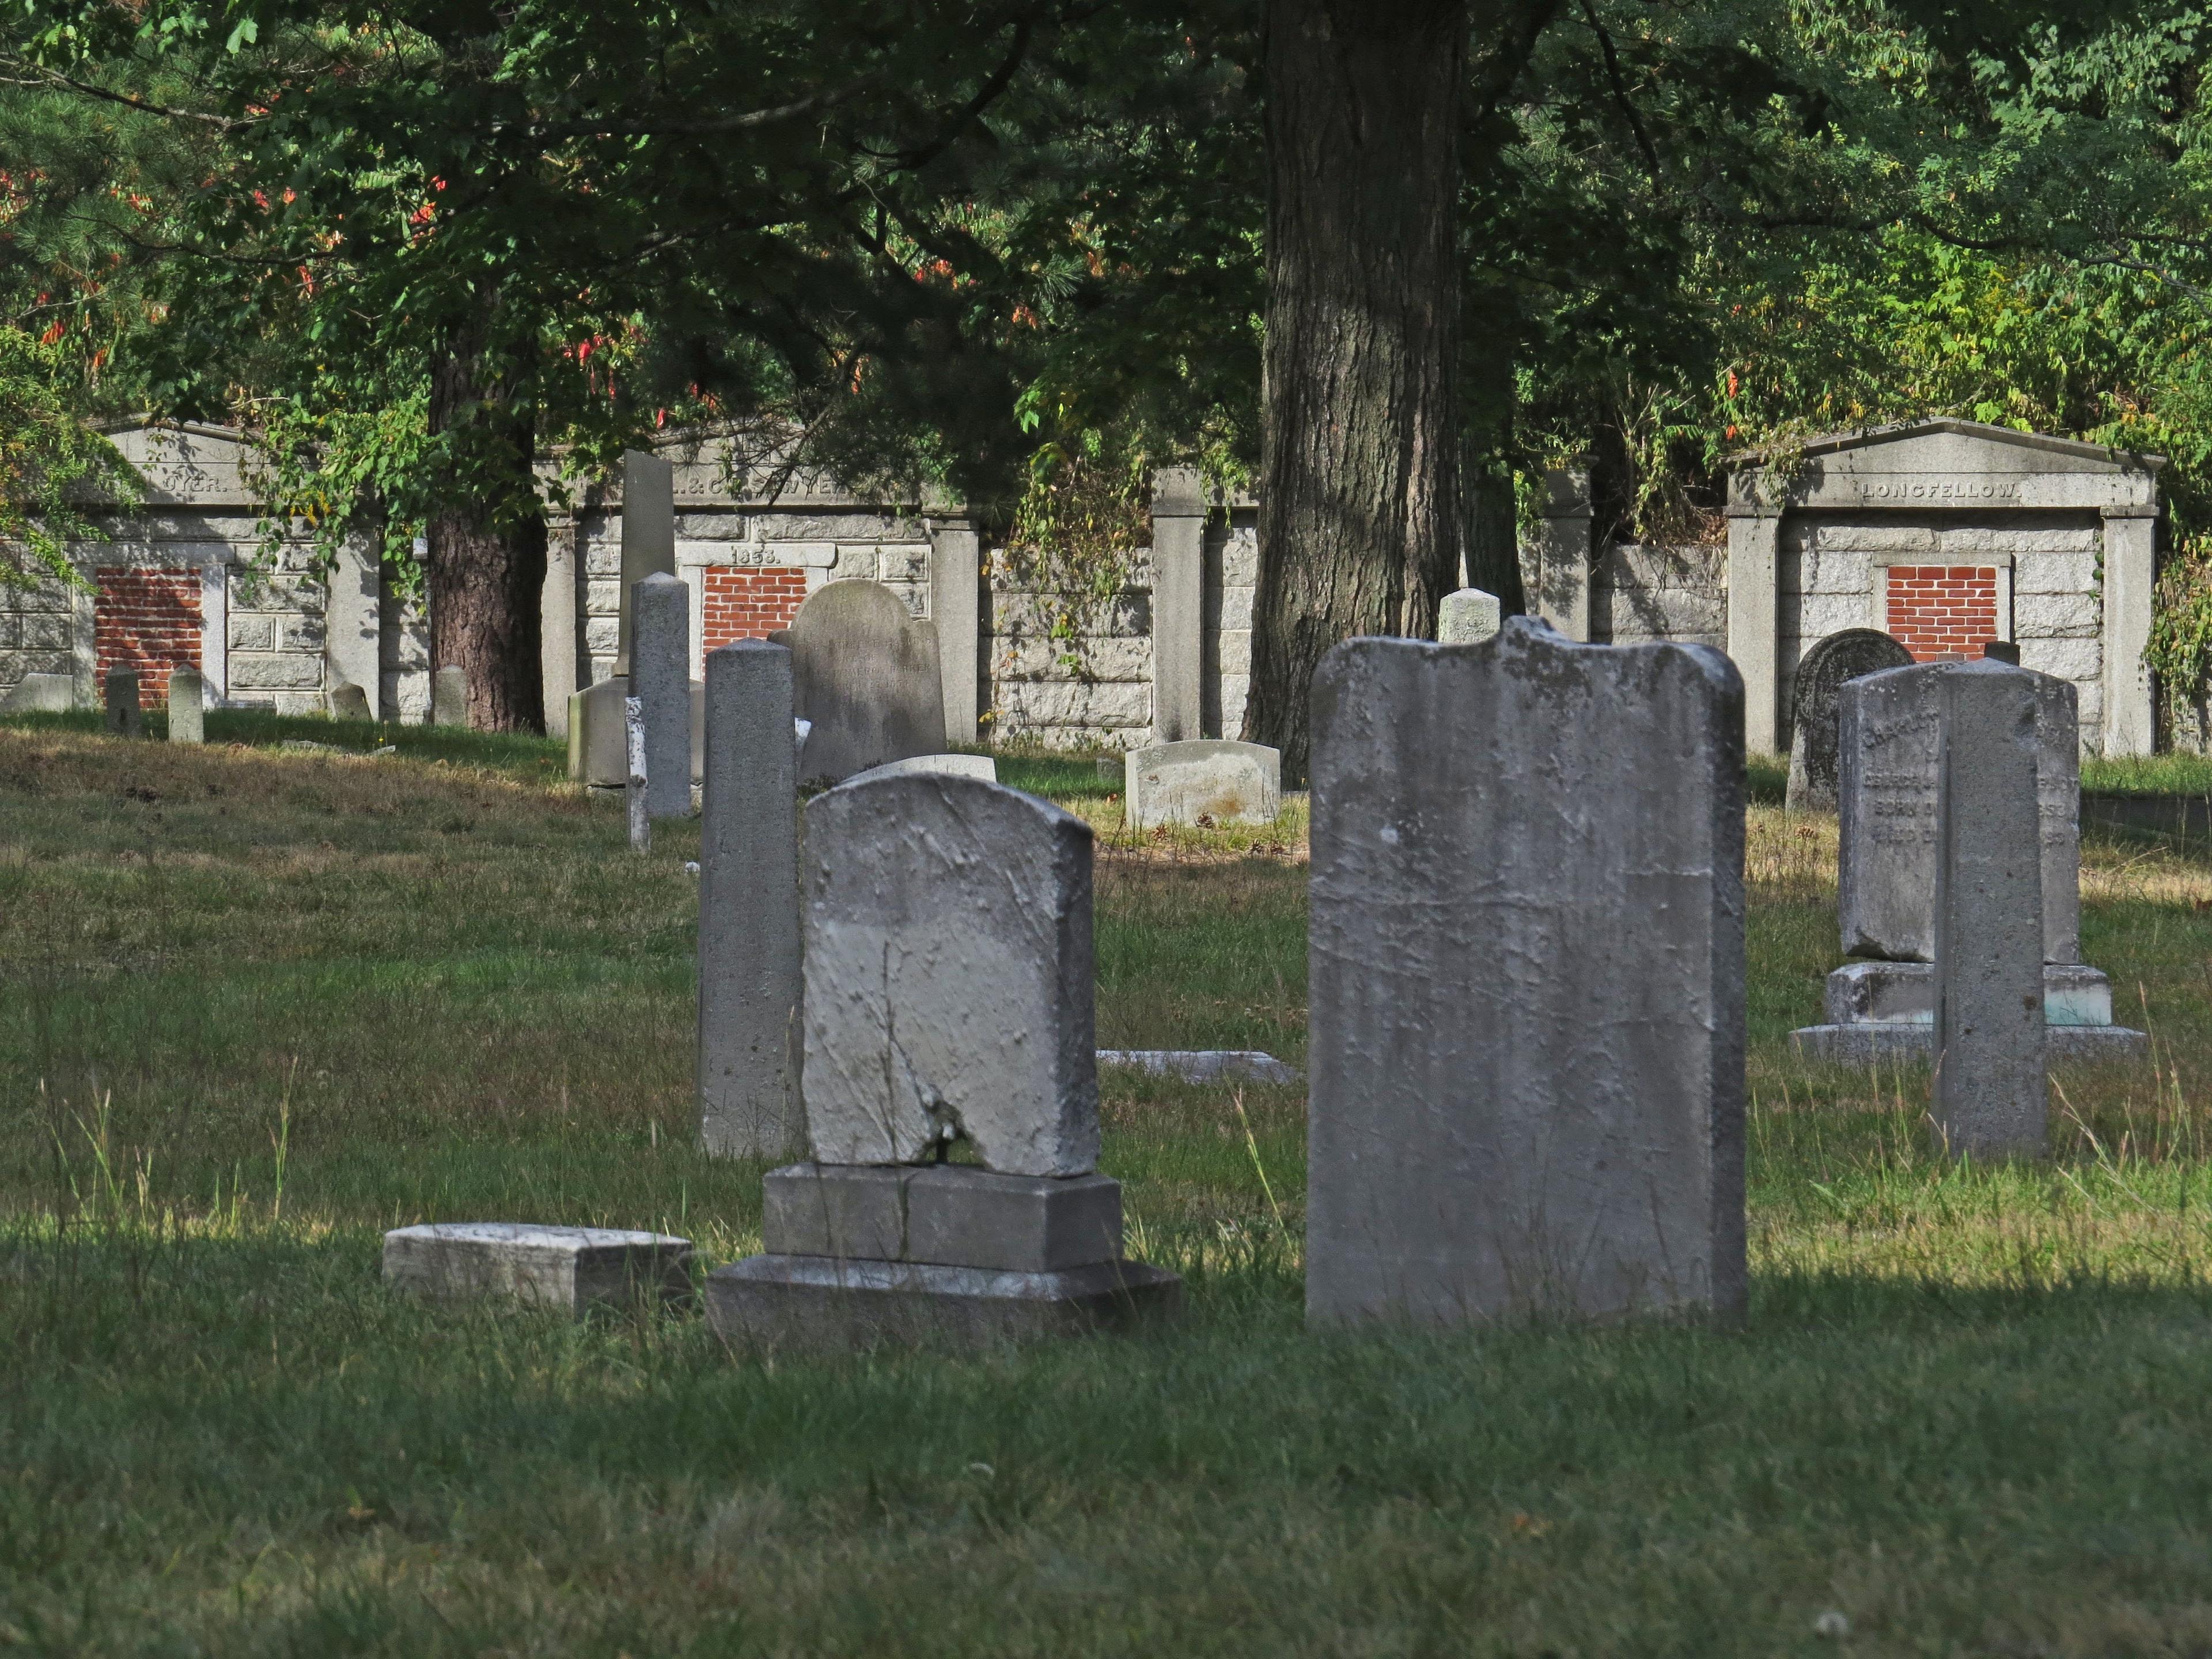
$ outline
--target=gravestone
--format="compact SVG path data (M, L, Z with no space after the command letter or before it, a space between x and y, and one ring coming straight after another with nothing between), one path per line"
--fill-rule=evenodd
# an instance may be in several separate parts
M432 702L432 724L441 726L466 727L469 723L469 699L466 671L459 665L448 665L439 669L433 677Z
M75 708L75 682L72 675L51 673L27 673L0 702L9 712L69 712Z
M2039 692L2027 672L1999 662L1960 664L1942 678L1936 902L1934 1120L1949 1151L1977 1156L2040 1155L2047 1146L2044 991L2043 848L2039 793Z
M333 720L366 721L373 719L367 690L360 685L349 682L338 684L327 694L327 709Z
M1831 811L1837 809L1838 789L1838 691L1845 682L1875 672L1911 665L1913 659L1905 647L1887 634L1872 629L1850 629L1826 637L1804 656L1792 680L1794 726L1786 800L1787 810Z
M104 678L105 728L109 734L135 738L143 737L144 732L138 675L131 670L111 670Z
M698 939L699 1002L697 1075L702 1145L714 1156L776 1158L795 1153L804 1135L799 1096L801 982L796 769L790 653L763 641L742 641L708 653L706 667L707 732L702 810Z
M954 775L976 778L993 782L997 781L995 759L990 756L956 753L913 757L873 768L853 776L846 781L856 783L882 776L917 775Z
M629 451L623 453L623 511L620 524L620 589L618 598L617 659L611 678L629 677L634 670L635 617L634 601L637 584L655 573L673 576L676 570L673 467L671 459L645 452Z
M1437 642L1447 645L1478 643L1498 634L1501 622L1501 604L1498 596L1471 586L1446 594L1440 604Z
M915 756L942 753L945 747L942 690L935 632L930 623L912 617L898 595L878 582L850 579L830 583L805 600L789 629L774 637L792 650L795 714L812 726L802 757L802 781L835 783L873 767Z
M198 669L179 668L172 671L167 689L167 739L173 744L198 744L204 743L204 715L205 681Z
M764 1254L717 1271L708 1280L708 1319L732 1346L854 1347L884 1340L975 1343L1116 1325L1173 1308L1181 1291L1176 1276L1123 1257L1118 1184L1095 1173L1099 1126L1093 1040L1091 830L1049 803L976 778L909 774L843 785L806 806L803 1097L812 1161L770 1173L765 1184ZM955 1139L971 1146L981 1167L936 1163Z
M690 592L684 582L672 574L654 573L640 580L633 592L634 628L630 688L641 706L646 744L646 809L651 818L665 819L687 816L690 811L692 772L691 698L690 677Z
M1792 1033L1798 1051L1809 1058L1850 1065L1933 1057L1937 1003L1935 968L1942 687L1964 664L1937 661L1849 680L1839 688L1839 923L1844 952L1875 959L1847 963L1827 978L1826 1023ZM2125 1060L2148 1053L2146 1034L2112 1024L2112 1000L2106 975L2079 961L2079 741L2073 684L2023 670L2035 690L2046 1053L2052 1060Z
M1741 683L1726 657L1704 646L1583 646L1519 617L1484 645L1453 648L1395 639L1355 638L1330 651L1314 679L1307 1311L1314 1324L1387 1317L1438 1323L1529 1315L1591 1318L1692 1308L1738 1317L1746 1295L1743 1109L1745 1022Z
M1941 687L1958 663L1930 663L1880 672L1846 682L1839 690L1840 767L1838 891L1843 948L1847 955L1923 963L1933 959ZM2038 772L2043 840L2045 960L2065 964L2079 961L2079 744L2075 687L2069 681L2032 673L2038 699Z
M641 1300L688 1301L692 1294L689 1240L651 1232L504 1223L442 1223L405 1227L386 1232L382 1256L383 1279L391 1288L438 1299L497 1296L580 1316L596 1306L623 1307Z
M1280 753L1269 746L1227 740L1196 739L1131 750L1124 758L1125 819L1131 828L1141 830L1168 823L1195 825L1203 818L1213 824L1271 822L1280 812Z
M568 704L568 768L569 781L603 789L625 787L628 775L624 711L631 684L629 676L615 676L572 694Z

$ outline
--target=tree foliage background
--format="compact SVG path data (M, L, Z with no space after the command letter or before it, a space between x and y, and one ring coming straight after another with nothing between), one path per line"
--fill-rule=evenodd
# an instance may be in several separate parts
M371 525L400 564L445 502L526 519L547 487L465 420L436 430L430 399L441 354L477 352L471 394L525 417L531 447L589 477L622 447L670 423L718 422L854 479L939 483L994 513L1017 548L1120 556L1129 538L1095 511L1142 512L1128 479L1170 460L1243 484L1258 453L1261 196L1258 0L697 0L494 7L279 0L28 0L11 12L0 70L0 377L86 416L141 408L246 423L271 444L271 507L310 513L334 536ZM1612 532L1650 538L1708 534L1725 458L1825 430L1943 413L2166 453L2173 524L2157 648L2168 673L2201 684L2212 643L2212 588L2197 553L2212 526L2212 199L2204 9L2169 0L1996 0L1970 8L1908 0L1540 0L1476 8L1462 147L1468 520L1497 522L1544 466L1586 457Z

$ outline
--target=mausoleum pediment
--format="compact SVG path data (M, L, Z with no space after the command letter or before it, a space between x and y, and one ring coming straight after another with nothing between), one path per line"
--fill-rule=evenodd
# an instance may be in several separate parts
M1800 510L1824 512L2073 510L2155 512L2157 473L2164 458L1948 418L1818 438L1796 448L1742 456L1730 483L1730 511L1736 514Z
M137 417L101 426L99 429L144 479L146 505L258 508L263 497L252 483L247 467L252 442L236 428L191 422L167 422Z

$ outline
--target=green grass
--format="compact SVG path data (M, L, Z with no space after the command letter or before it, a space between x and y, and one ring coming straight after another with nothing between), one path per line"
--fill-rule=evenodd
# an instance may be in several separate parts
M548 781L565 776L567 748L564 741L525 734L478 732L458 726L435 726L415 723L340 720L320 715L280 715L256 709L209 710L204 718L205 738L209 744L269 747L299 741L325 744L362 753L394 747L406 758L477 767ZM102 732L105 716L98 712L0 714L0 731ZM156 708L145 713L146 729L157 741L167 737L167 711Z
M2212 794L2212 756L2171 753L2145 757L2085 759L2081 765L2081 787L2084 792L2133 794L2177 794L2199 796Z
M0 742L0 1651L70 1655L1344 1654L1370 1655L2179 1654L2212 1650L2212 1238L2204 1090L2212 1050L2212 866L2168 850L2092 843L2084 891L2087 950L2159 1037L2156 1068L2062 1076L2051 1164L1963 1168L1928 1152L1922 1079L1807 1070L1786 1053L1835 957L1832 822L1755 807L1750 826L1752 1316L1741 1333L1668 1325L1309 1336L1301 1322L1304 1103L1300 1090L1197 1088L1105 1073L1105 1168L1125 1181L1134 1245L1188 1276L1189 1313L1160 1336L953 1358L732 1360L689 1314L638 1313L575 1325L514 1310L422 1308L381 1292L377 1240L395 1222L490 1217L671 1227L718 1261L757 1249L759 1168L705 1160L690 1147L691 830L629 855L619 806L544 781L525 746L383 762L215 745L196 752L16 723ZM1115 1046L1235 1046L1304 1059L1304 876L1296 813L1261 833L1102 840L1097 878L1100 1039ZM1072 806L1107 827L1118 811L1073 763L1025 762Z

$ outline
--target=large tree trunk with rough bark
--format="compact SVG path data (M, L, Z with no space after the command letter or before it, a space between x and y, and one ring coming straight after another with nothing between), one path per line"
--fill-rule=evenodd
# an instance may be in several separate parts
M1309 684L1323 653L1345 637L1379 633L1433 637L1439 601L1458 577L1460 281L1455 228L1459 183L1458 120L1467 68L1468 0L1269 0L1263 58L1268 184L1263 447L1251 680L1243 735L1281 750L1286 780L1307 775Z
M489 367L480 330L459 331L433 367L428 420L430 432L450 439L451 456L441 493L444 501L428 523L427 580L433 668L459 664L467 676L469 725L480 731L544 731L541 599L547 564L547 531L534 486L534 423L514 409L511 384Z

